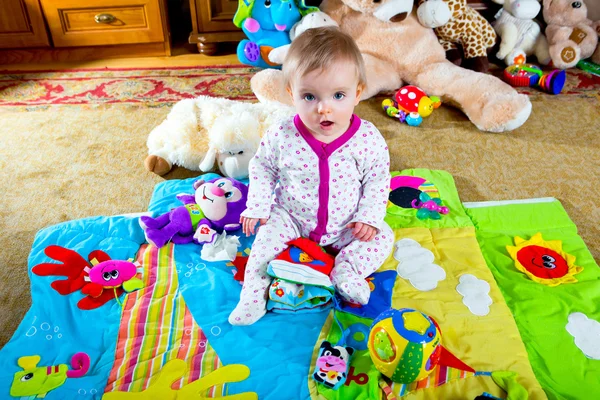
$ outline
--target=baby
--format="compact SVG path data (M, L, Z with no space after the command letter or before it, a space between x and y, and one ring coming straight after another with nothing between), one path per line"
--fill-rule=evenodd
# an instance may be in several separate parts
M242 214L240 222L246 235L253 234L258 223L262 225L258 230L246 268L244 283L238 304L229 317L231 325L249 325L260 319L266 312L267 296L271 278L266 272L268 263L286 248L289 241L305 236L338 254L330 277L337 291L345 301L357 304L368 304L370 289L365 279L381 266L391 251L394 237L391 229L384 221L389 192L389 153L385 140L375 126L353 114L366 82L363 59L353 39L334 27L308 29L293 41L283 65L286 86L297 111L296 116L268 129L255 156L250 162L249 191L247 208Z

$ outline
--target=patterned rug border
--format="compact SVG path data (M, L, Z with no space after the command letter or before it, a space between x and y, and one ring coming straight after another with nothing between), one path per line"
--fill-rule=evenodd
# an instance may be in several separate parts
M261 69L241 64L215 64L217 65L201 66L185 66L163 67L105 67L83 68L61 69L24 70L0 70L0 75L30 74L45 73L58 73L81 72L104 71L121 71L144 70L172 70L205 69L212 69L235 68L259 71Z
M78 107L85 109L100 109L116 105L134 108L156 108L169 107L181 100L194 98L202 95L227 98L240 101L258 101L250 88L250 79L260 69L240 64L218 64L197 66L157 67L88 68L0 71L0 112L29 111L42 111ZM563 92L557 96L548 94L536 88L523 87L515 89L520 93L530 96L531 100L543 101L553 96L560 101L568 101L573 98L579 98L600 103L600 78L579 69L567 70L568 78ZM503 68L493 67L489 73L500 78ZM375 102L392 95L391 93L381 93L374 97Z

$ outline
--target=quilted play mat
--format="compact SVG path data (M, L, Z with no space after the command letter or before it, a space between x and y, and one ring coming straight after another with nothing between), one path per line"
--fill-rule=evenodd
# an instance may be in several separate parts
M443 171L416 169L392 173L387 221L395 232L395 247L380 270L367 279L372 290L370 303L358 308L336 301L307 313L269 313L252 326L231 326L226 320L239 299L241 284L235 279L240 260L249 254L253 240L239 233L236 261L206 261L198 244L169 244L159 249L147 243L139 223L140 215L86 218L45 228L36 235L28 262L33 304L9 343L0 352L0 398L30 399L176 399L224 397L234 399L477 399L572 399L593 398L600 390L600 270L559 201L552 198L499 202L461 203L452 176ZM165 181L155 188L147 213L157 215L181 205L175 195L194 192L193 179ZM336 369L331 360L335 355L348 361ZM94 284L100 280L119 280L119 286ZM98 273L97 265L112 265Z

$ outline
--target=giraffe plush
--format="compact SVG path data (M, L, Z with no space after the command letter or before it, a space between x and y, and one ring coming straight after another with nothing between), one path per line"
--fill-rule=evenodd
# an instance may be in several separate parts
M489 65L486 51L496 43L496 33L490 23L481 16L478 12L467 5L467 0L419 0L419 7L417 11L418 18L422 25L434 29L447 54L447 59L461 66L463 57L469 61L465 66L479 72L487 72ZM462 47L462 52L458 47Z

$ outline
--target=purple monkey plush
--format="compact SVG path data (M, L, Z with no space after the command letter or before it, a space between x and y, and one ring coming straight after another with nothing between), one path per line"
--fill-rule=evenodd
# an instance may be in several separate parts
M237 180L229 178L219 178L208 181L200 180L194 182L195 195L178 194L176 198L185 204L155 218L144 216L140 217L140 225L144 231L147 241L158 248L165 246L170 240L177 244L188 243L193 241L197 243L211 243L214 239L216 234L225 231L235 231L241 227L239 221L241 213L245 210L248 192L247 186Z

